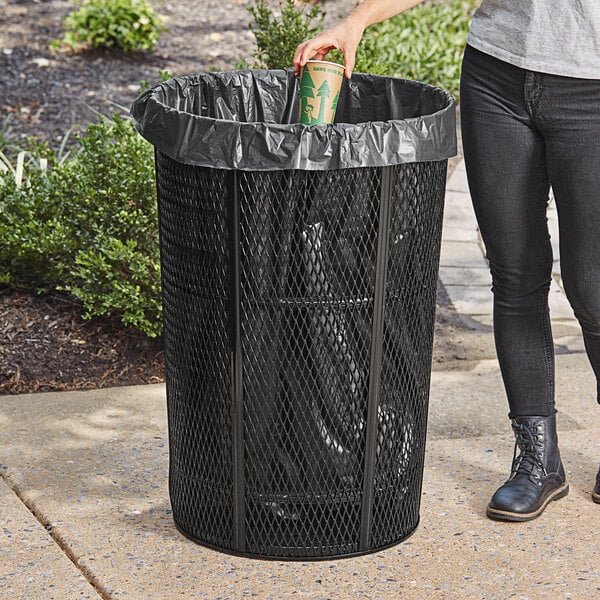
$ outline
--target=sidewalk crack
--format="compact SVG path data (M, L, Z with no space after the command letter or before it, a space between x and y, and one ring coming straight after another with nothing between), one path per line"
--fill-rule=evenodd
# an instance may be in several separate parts
M74 565L103 600L113 600L110 592L103 586L95 575L91 572L89 568L82 564L73 550L68 543L52 524L37 508L34 502L29 499L21 488L11 480L5 465L0 465L0 477L46 531L59 548Z

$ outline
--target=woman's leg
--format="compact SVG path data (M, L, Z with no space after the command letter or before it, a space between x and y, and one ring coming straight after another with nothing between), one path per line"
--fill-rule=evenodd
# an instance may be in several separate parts
M464 153L471 194L492 274L494 301L494 330L497 353L509 403L511 418L531 415L548 416L554 413L554 354L547 300L551 276L552 252L547 225L546 210L548 201L549 181L545 160L546 148L544 140L531 116L527 95L527 72L502 62L468 47L465 53L461 86L461 119Z
M494 329L497 353L509 403L516 443L516 450L509 480L495 492L487 508L487 514L492 518L513 521L527 521L540 515L550 501L561 498L569 492L558 448L554 403L554 355L548 308L548 295L551 277L552 255L546 216L549 187L549 180L546 164L546 144L534 115L538 100L536 81L532 74L468 48L465 55L461 85L461 114L464 153L471 194L492 274L494 301Z
M587 354L596 376L599 402L600 398L600 115L598 109L598 99L600 95L600 80L583 80L543 75L543 93L539 111L540 123L547 141L547 163L554 191L559 218L560 251L561 273L566 293L581 326ZM599 470L592 493L593 500L600 504L600 474Z
M555 197L559 220L560 254L561 274L567 296L580 323L587 353L596 377L600 382L600 112L599 108L600 80L585 80L546 75L541 75L538 120L546 141L548 171Z

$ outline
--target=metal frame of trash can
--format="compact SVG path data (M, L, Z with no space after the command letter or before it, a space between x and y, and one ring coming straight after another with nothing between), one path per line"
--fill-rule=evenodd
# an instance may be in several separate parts
M202 544L229 553L261 558L307 560L354 556L392 546L409 536L418 525L422 480L438 266L447 160L322 172L287 171L256 172L216 169L183 164L156 150L162 266L170 448L170 492L175 524L184 535ZM246 239L262 226L262 215L279 213L279 246L269 247L269 223L253 242ZM323 204L342 187L337 203L354 194L361 204L314 209L315 192ZM313 372L316 364L327 365L323 381ZM269 435L278 436L279 446L264 448ZM354 405L348 412L340 403L344 393ZM261 277L276 262L278 273ZM306 415L299 407L305 386ZM345 229L331 233L342 219ZM276 279L286 282L275 292Z

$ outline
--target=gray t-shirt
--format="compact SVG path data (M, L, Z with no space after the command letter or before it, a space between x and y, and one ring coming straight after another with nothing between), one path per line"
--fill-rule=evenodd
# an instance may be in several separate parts
M600 79L600 0L483 0L475 13L468 39L468 44L479 50L509 63L528 70L588 79Z

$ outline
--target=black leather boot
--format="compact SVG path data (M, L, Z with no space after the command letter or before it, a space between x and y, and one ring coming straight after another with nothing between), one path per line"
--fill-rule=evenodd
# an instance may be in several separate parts
M594 489L592 493L592 498L595 502L600 504L600 471L599 469L596 479L596 483Z
M538 517L544 510L550 501L557 500L567 495L569 490L558 447L555 414L548 417L521 417L511 420L516 439L514 456L509 480L496 491L487 508L487 514L490 518L508 521L527 521Z

